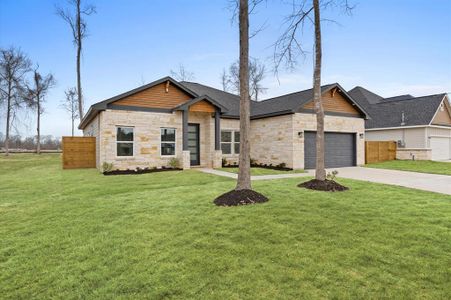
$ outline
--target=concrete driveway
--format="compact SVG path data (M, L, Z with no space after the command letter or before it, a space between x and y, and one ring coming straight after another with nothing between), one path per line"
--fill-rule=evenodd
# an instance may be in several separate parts
M334 170L338 171L338 177L374 182L401 186L440 193L451 195L451 176L430 174L421 173L404 171L358 167L348 167L344 168L339 168L327 170L328 172ZM314 176L314 170L310 170L309 173Z

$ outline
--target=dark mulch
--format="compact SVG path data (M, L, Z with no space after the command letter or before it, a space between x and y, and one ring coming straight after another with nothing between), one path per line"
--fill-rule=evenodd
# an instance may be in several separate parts
M323 181L315 179L312 179L312 180L299 184L298 187L321 191L328 191L332 192L341 191L345 191L350 189L332 180L327 180L327 179Z
M250 166L253 168L260 168L276 170L283 171L290 171L294 170L292 168L277 166L268 165L264 164L251 164ZM240 166L236 164L234 165L228 164L226 165L222 165L223 168L237 168Z
M255 191L247 189L241 190L233 190L221 195L214 200L214 203L219 206L232 206L245 205L259 203L267 202L269 199L263 195Z
M159 169L141 169L129 170L131 169L123 170L115 170L103 172L103 175L107 176L112 175L131 175L138 174L153 173L157 172L174 171L180 171L183 169L179 168L163 168Z

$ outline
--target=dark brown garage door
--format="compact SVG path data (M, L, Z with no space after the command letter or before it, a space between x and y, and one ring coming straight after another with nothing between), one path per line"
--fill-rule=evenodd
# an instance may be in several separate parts
M354 166L356 165L356 147L355 134L351 133L341 133L325 132L325 164L326 168ZM305 169L314 169L316 164L316 132L304 132L304 145Z

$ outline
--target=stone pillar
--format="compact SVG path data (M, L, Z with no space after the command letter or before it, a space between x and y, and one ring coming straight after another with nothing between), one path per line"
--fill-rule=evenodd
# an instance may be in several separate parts
M215 150L213 154L213 163L212 165L214 169L223 167L222 166L222 150Z
M183 151L187 151L188 149L188 109L184 109L186 110L183 110L182 119L182 143Z
M215 150L221 150L220 145L220 125L220 113L219 109L216 109L215 116Z
M182 153L182 166L183 170L190 169L190 151L185 151L185 149Z

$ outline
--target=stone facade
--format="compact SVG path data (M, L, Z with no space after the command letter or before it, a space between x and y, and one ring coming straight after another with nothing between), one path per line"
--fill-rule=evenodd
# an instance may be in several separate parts
M293 114L280 116L253 120L251 122L251 133L250 137L251 151L251 158L260 164L266 164L275 166L284 163L288 168L293 168L294 164L293 159L294 155L293 140Z
M398 148L396 154L396 159L399 160L431 160L432 158L432 150L427 148L420 148L422 149L414 148Z
M113 163L113 169L128 169L168 166L171 159L175 158L179 160L180 167L189 169L189 153L182 150L182 112L164 113L117 110L107 110L100 113L84 130L84 135L97 137L97 166L99 170L104 162ZM315 114L297 113L288 115L252 120L250 137L251 149L251 158L259 163L277 165L283 163L289 168L300 169L304 168L304 141L303 136L300 132L316 130L316 119ZM188 122L199 124L200 148L200 167L221 167L221 161L224 157L231 164L238 163L239 154L224 154L220 151L215 150L215 124L211 113L189 112ZM359 136L364 133L364 120L360 118L332 116L325 116L325 131L356 133L357 165L364 165L364 139ZM118 126L128 126L134 128L134 155L130 157L116 157L116 132ZM176 129L176 148L174 156L162 156L160 146L160 128L172 128ZM230 130L239 131L239 119L221 119L221 130Z

